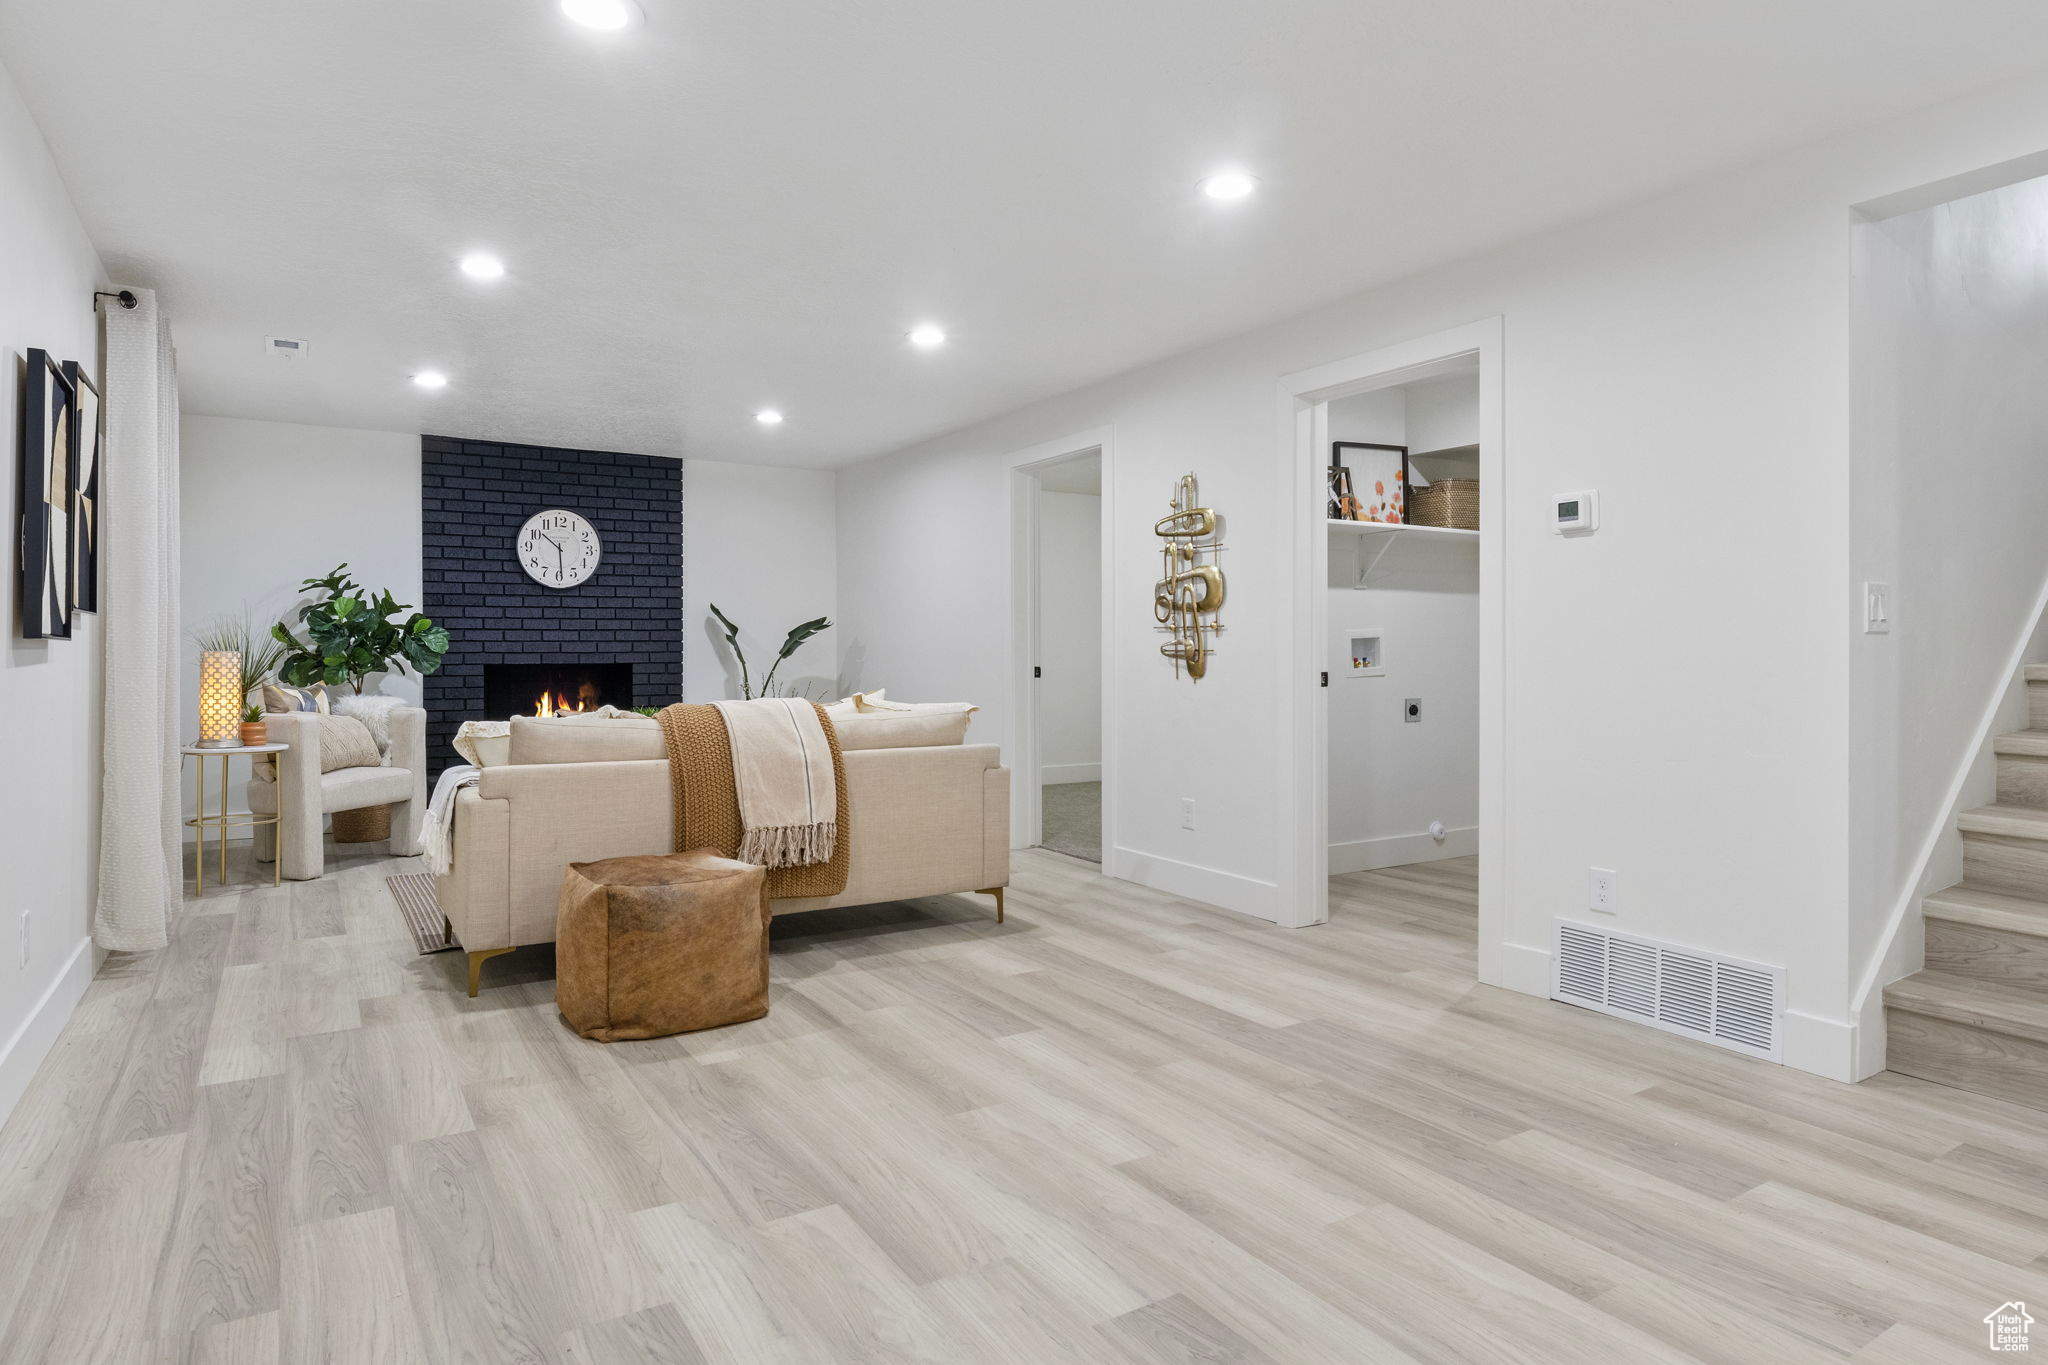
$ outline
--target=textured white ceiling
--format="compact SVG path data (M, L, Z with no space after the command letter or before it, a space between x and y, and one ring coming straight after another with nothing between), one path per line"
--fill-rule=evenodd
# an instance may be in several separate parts
M2028 72L2048 54L2048 8L2034 0L1730 0L1685 4L1622 0L829 0L642 0L649 23L622 36L574 29L544 0L0 0L0 52L49 138L90 232L119 280L157 285L175 319L189 411L788 464L833 465L864 457L1786 145ZM1229 163L1264 177L1256 199L1221 207L1195 194L1198 177ZM481 246L504 255L510 276L482 287L455 272L456 256ZM902 333L927 317L952 329L945 350L915 352ZM310 359L295 366L263 356L266 333L309 339ZM419 368L445 369L451 387L428 396L406 382ZM750 421L766 405L789 414L775 430Z

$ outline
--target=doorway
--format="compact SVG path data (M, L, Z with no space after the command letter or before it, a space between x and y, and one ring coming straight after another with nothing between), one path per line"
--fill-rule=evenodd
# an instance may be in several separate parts
M1008 756L1013 772L1012 845L1041 848L1104 867L1115 844L1110 836L1112 675L1107 627L1112 575L1107 572L1110 519L1110 449L1107 431L1088 433L1015 453L1008 458L1013 536L1012 595L1013 742Z
M1038 685L1038 756L1041 846L1084 861L1101 864L1102 615L1101 590L1101 492L1099 451L1093 451L1038 468L1038 645L1035 678Z
M1479 378L1477 354L1467 354L1426 377L1333 399L1321 405L1328 442L1327 570L1324 591L1327 742L1326 805L1330 914L1433 914L1440 928L1469 944L1476 931L1478 812L1479 537L1472 494L1479 480Z
M1429 546L1420 528L1333 529L1328 515L1331 405L1353 396L1477 374L1477 422L1465 470L1478 473L1479 527L1467 544L1476 543L1476 823L1479 980L1547 994L1548 953L1506 942L1508 887L1503 873L1511 828L1506 803L1505 631L1507 582L1503 522L1510 500L1502 448L1502 322L1493 318L1295 373L1279 383L1295 513L1290 519L1295 585L1290 657L1289 764L1281 813L1290 856L1283 860L1282 923L1301 927L1329 919L1331 860L1331 695L1336 688L1365 686L1347 676L1354 632L1362 644L1360 672L1370 670L1370 627L1381 626L1383 650L1401 647L1388 622L1350 618L1363 603L1349 597L1333 602L1332 571L1371 579L1384 561L1390 573L1405 561L1386 557L1406 553L1409 570L1419 574L1448 544ZM1425 709L1419 723L1429 725L1429 695L1403 689L1393 699L1398 709L1420 694ZM1334 634L1346 630L1341 654Z

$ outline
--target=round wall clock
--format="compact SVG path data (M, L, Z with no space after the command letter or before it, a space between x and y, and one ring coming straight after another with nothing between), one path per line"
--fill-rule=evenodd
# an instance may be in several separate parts
M601 540L592 525L576 512L552 508L530 517L515 538L515 549L521 565L532 579L550 588L567 589L583 583L596 571L601 557Z

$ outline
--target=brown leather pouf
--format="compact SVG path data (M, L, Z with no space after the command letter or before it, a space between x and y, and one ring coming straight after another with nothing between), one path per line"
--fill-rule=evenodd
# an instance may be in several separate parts
M657 1037L761 1018L768 1012L768 907L764 869L703 851L626 857L568 865L559 901L556 950L558 1009L579 1035L604 1042Z

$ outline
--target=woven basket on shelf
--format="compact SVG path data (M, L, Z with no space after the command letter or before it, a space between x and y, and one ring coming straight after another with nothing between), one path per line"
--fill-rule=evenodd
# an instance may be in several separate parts
M1415 525L1473 530L1479 529L1479 480L1446 477L1426 486L1411 488L1408 520Z

